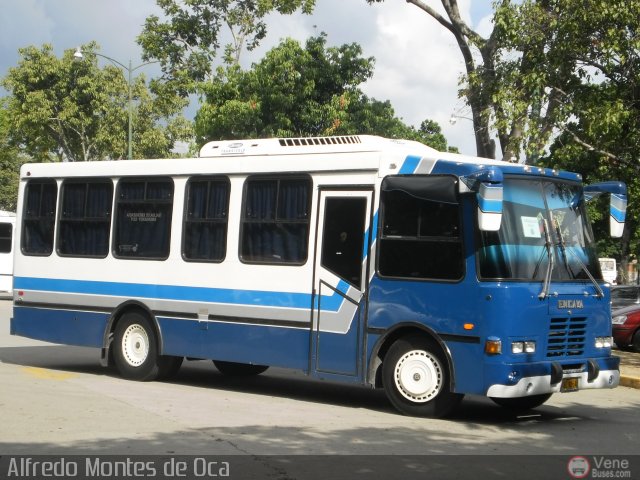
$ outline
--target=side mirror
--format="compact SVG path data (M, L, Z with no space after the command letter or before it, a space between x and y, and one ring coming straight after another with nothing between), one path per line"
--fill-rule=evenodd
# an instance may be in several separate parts
M615 181L601 182L590 185L584 186L584 195L586 200L590 201L599 196L606 193L610 194L610 233L611 237L616 238L622 237L626 215L627 201L627 192L626 183Z
M461 190L465 186L467 190L476 192L478 207L478 226L481 231L496 231L500 229L503 207L503 175L501 170L495 167L488 167L465 176L460 177L461 181Z

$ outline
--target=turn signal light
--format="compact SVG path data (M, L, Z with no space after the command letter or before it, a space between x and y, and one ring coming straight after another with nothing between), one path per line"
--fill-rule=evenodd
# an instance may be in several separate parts
M501 339L494 337L489 337L485 342L485 353L489 355L498 355L502 353L502 348Z

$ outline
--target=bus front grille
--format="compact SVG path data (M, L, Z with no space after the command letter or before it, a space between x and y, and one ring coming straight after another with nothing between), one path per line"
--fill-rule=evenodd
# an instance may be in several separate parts
M550 324L547 349L547 357L555 358L556 357L578 356L583 354L585 345L587 321L586 317L569 317L565 318L552 318Z

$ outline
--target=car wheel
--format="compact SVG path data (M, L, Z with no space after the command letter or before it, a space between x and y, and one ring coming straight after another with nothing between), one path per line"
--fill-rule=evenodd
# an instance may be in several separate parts
M640 330L639 330L637 331L636 331L633 337L632 342L630 346L630 349L635 352L640 352Z

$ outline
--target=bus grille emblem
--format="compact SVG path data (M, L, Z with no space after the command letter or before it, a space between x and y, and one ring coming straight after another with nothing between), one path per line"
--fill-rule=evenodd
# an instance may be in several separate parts
M561 309L583 309L584 305L583 300L579 299L574 299L576 300L558 300L558 308Z

